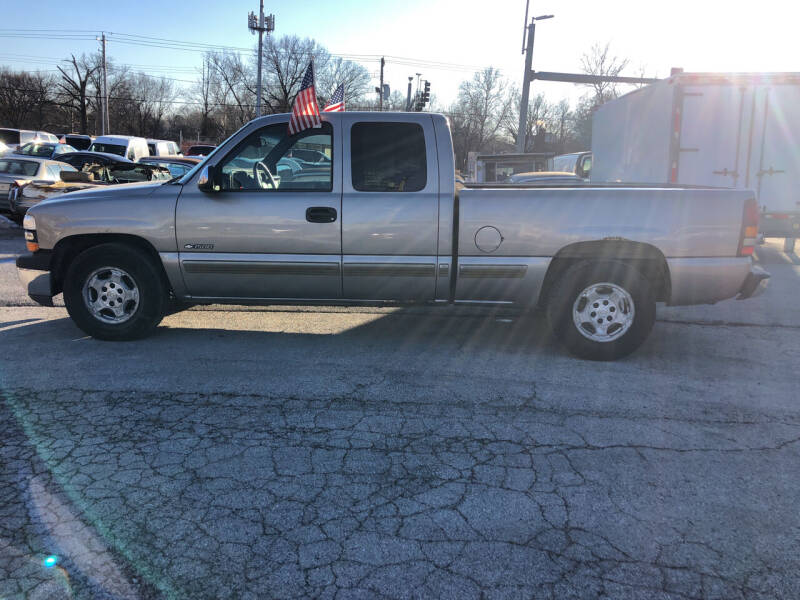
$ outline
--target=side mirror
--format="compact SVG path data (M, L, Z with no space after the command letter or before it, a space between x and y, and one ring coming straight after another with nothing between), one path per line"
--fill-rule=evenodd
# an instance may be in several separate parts
M203 168L198 179L198 188L203 192L208 193L212 193L220 191L219 178L219 172L216 165L208 165Z

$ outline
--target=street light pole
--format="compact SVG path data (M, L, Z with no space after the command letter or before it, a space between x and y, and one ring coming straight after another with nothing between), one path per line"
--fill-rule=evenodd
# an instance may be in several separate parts
M532 59L535 31L535 22L539 20L550 19L554 15L544 15L532 18L530 22L527 26L527 44L525 50L525 69L523 77L522 92L518 127L517 144L517 153L524 153L526 148L528 105L529 103L529 90L531 81Z

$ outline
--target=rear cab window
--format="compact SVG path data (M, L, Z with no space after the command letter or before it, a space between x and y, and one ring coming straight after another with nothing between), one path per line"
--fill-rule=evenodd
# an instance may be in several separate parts
M427 186L427 161L424 132L418 123L377 122L361 122L353 124L351 131L351 162L352 184L354 190L366 192L419 192Z

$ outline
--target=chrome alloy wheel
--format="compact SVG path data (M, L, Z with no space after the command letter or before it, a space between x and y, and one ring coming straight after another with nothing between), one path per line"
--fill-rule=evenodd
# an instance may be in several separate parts
M83 287L83 298L86 306L93 317L105 323L114 324L120 324L129 320L136 311L139 305L139 291L135 281L128 273L121 269L114 267L103 267L92 272L86 280Z
M573 321L579 332L588 339L595 342L608 342L618 339L628 331L633 323L635 314L634 303L630 294L624 288L612 283L604 282L590 285L579 294L573 305Z

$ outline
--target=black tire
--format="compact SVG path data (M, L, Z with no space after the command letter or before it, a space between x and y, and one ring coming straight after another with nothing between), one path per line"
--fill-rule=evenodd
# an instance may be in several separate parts
M546 313L549 326L554 335L572 354L585 359L604 361L615 360L628 355L637 349L647 338L655 322L656 306L654 294L649 281L638 270L623 262L585 260L570 266L553 285L547 298ZM581 293L594 284L611 283L628 293L633 303L633 320L628 329L617 338L606 341L598 341L589 338L595 325L584 324L585 335L573 318L573 308L581 306L579 299L584 297ZM623 326L614 332L609 325L608 329L614 336ZM609 321L615 318L615 313L609 313Z
M168 294L158 266L146 253L134 247L122 244L109 243L92 247L79 254L70 264L65 275L63 287L64 301L69 314L78 327L89 335L97 339L117 341L139 339L151 333L163 318L168 304ZM84 301L83 294L84 286L92 274L105 267L120 269L130 276L138 291L138 303L124 322L118 323L108 323L95 316Z

